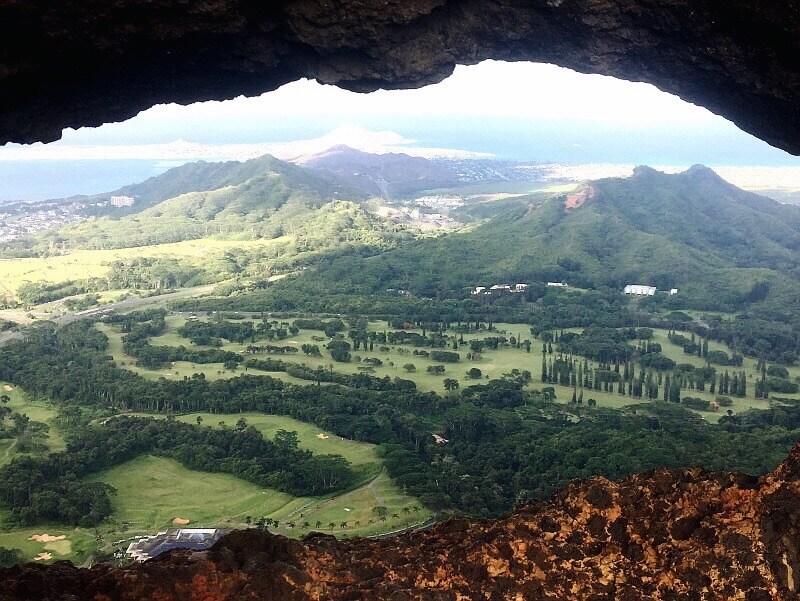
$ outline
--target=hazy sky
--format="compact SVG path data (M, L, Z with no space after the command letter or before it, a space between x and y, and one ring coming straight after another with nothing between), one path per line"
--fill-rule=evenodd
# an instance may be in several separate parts
M567 163L614 163L687 166L697 163L710 165L799 167L800 160L743 132L725 119L646 84L627 82L600 75L584 75L548 64L486 62L475 66L457 68L453 76L439 84L419 89L358 94L310 81L298 81L260 97L201 103L189 106L165 105L154 107L125 122L90 129L66 130L61 141L47 145L0 147L0 198L39 198L104 191L141 180L188 160L242 159L267 152L283 157L292 153L279 144L321 137L338 128L337 142L358 146L347 136L352 132L363 143L364 130L390 132L377 137L382 148L409 149L424 155L426 149L456 149L487 154L503 159Z

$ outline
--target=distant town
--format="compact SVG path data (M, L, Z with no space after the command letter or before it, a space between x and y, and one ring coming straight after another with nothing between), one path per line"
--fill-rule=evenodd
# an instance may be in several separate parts
M120 208L132 206L136 200L132 197L126 196L111 196L107 200L98 202L75 202L55 201L33 202L18 202L0 205L0 242L14 240L44 230L59 227L68 223L79 221L85 218L85 212L87 208L109 206Z

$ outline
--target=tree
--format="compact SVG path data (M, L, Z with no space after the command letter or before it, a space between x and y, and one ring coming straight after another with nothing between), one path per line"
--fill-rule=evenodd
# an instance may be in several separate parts
M237 420L236 424L236 428L237 430L242 431L246 429L247 427L247 421L245 417L241 417Z
M416 366L412 363L408 363L403 365L403 369L410 373L416 371Z
M467 377L471 379L481 379L482 377L482 372L480 369L472 367L467 373Z
M199 427L203 422L203 420L202 416L198 415L196 419L196 422Z
M458 380L451 378L445 378L443 382L445 388L449 393L459 388L459 384Z
M7 404L11 399L9 395L3 394L5 395L0 396L0 402L4 403L2 404Z
M388 508L384 506L375 506L377 507L373 507L372 512L380 518L384 518L388 513Z

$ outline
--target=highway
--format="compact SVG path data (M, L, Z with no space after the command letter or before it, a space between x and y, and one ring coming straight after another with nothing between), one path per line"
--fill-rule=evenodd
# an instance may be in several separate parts
M67 324L80 319L97 317L107 313L133 310L147 306L184 298L208 294L214 290L215 284L183 289L161 295L149 297L134 297L73 313L63 313L40 321L49 321L59 325ZM8 342L8 341L21 338L25 328L14 331L0 333L0 346ZM9 316L8 321L14 321L23 325L29 325L36 321L30 320L23 324L19 318L19 314L15 314L13 320ZM2 312L0 312L0 318L4 318Z

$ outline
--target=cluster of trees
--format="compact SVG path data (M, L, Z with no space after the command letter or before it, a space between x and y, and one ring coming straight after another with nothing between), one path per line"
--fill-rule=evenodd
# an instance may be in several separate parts
M225 339L232 342L243 343L249 340L253 343L256 331L252 321L231 322L226 320L220 321L188 321L177 331L179 335L189 339L195 344L206 345L211 341L218 339Z
M291 362L287 362L276 359L247 359L243 364L246 369L251 368L271 372L284 372L291 376L318 384L327 383L334 383L353 388L373 390L392 390L407 391L416 389L415 381L398 378L391 379L388 375L380 378L362 372L354 374L344 374L320 367L314 368Z
M97 292L109 289L108 282L103 278L89 278L82 280L69 280L57 283L43 282L25 282L19 286L16 296L23 305L30 306L62 299L66 297L73 296L89 292Z
M594 361L605 363L619 363L629 361L636 349L628 342L636 338L636 330L632 328L615 329L611 328L591 327L586 329L581 334L568 332L556 333L552 336L552 342L556 344L556 348L563 353L580 355ZM552 345L545 339L543 344L549 344L548 353Z
M523 391L524 374L455 388L446 396L393 387L373 389L368 385L353 395L353 380L345 386L323 383L313 386L295 386L267 376L251 376L210 382L199 376L179 381L149 381L112 365L102 349L105 337L89 324L76 322L55 330L47 323L34 328L27 340L13 342L0 349L0 378L12 381L33 394L51 398L63 407L86 407L169 413L197 411L220 412L258 411L294 417L349 438L381 444L389 473L406 490L432 508L452 508L478 515L496 514L521 501L544 498L571 479L597 475L619 477L654 466L702 465L715 469L739 469L757 474L775 466L800 433L788 424L763 427L764 417L755 429L728 422L723 426L712 426L674 403L651 402L640 415L636 406L623 413L576 405L552 405L552 394ZM206 460L207 454L196 451L207 443L192 436L186 454ZM645 388L650 374L632 373L629 365L628 381ZM65 468L50 472L48 465L36 465L23 480L36 474L69 473ZM131 457L131 450L97 453L94 457ZM438 445L430 433L438 432L450 442ZM183 432L170 432L166 439L183 440ZM172 448L159 451L189 461ZM358 373L366 382L386 381ZM223 462L227 451L210 454ZM604 371L615 375L614 365L604 365ZM84 496L107 494L94 491L82 491ZM625 364L620 366L620 380L624 380ZM68 483L58 480L61 494Z
M182 345L177 347L171 346L154 346L145 341L131 343L123 338L123 349L126 354L137 358L137 362L140 366L153 369L161 367L167 362L184 361L199 364L217 363L238 364L244 360L243 355L233 352L220 349L209 349L199 350L186 347Z
M743 356L735 352L731 358L726 352L719 350L709 350L709 343L708 338L704 338L696 339L693 331L688 338L685 336L676 332L670 331L668 334L668 338L672 343L682 347L685 353L689 354L693 354L706 359L709 363L724 366L733 366L740 367L743 362Z
M313 454L298 448L296 433L279 431L273 440L267 440L256 430L245 425L235 430L203 428L175 421L121 417L110 420L103 426L87 426L71 434L67 451L45 457L18 459L0 469L0 499L10 507L12 521L22 525L53 521L86 527L95 526L111 514L113 489L105 484L84 482L88 475L148 453L174 458L190 468L202 471L228 473L261 486L275 488L297 496L324 495L352 484L356 476L342 456Z

